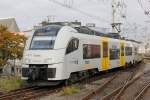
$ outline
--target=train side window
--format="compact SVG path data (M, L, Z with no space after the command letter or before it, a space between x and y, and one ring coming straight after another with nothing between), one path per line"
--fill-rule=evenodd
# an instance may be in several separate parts
M132 54L132 47L128 47L124 48L126 49L126 56L131 56Z
M88 44L83 44L83 59L89 58L88 57L89 54L88 51L89 53L88 48Z
M108 57L108 43L107 42L103 42L103 57Z
M134 50L136 56L138 53L138 47L135 47Z
M87 44L83 44L83 59L87 59L100 58L100 45Z
M110 49L110 60L119 59L120 51L119 49Z
M69 43L68 48L67 46L66 54L70 53L78 49L79 44L79 40L77 39L72 39Z

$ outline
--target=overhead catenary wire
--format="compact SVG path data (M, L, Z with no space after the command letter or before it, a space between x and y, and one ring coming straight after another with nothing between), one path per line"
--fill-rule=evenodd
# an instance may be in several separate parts
M145 13L146 12L147 12L143 5L141 0L137 0L139 5ZM148 18L150 18L149 14L144 14L147 15ZM150 12L149 10L148 13Z
M143 7L142 1L141 3L141 0L137 0L139 4L142 9L146 9Z
M94 16L90 14L79 9L68 5L62 3L57 1L58 0L50 0L48 1L52 2L61 6L69 9L80 13L86 16L96 20L102 21L108 23L109 23L111 22L107 20L97 16Z

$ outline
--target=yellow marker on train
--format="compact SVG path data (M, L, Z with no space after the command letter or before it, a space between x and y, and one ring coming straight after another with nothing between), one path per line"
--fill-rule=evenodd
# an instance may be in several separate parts
M109 68L110 61L109 60L109 44L108 40L110 40L106 37L102 37L100 38L101 50L101 62L102 70L108 70Z
M126 54L125 56L125 41L124 40L120 40L120 66L125 66L126 59L125 58Z

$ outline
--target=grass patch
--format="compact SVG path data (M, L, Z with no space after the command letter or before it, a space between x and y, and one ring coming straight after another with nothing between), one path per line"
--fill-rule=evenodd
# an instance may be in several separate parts
M24 82L22 81L20 77L16 76L8 76L10 77L0 78L0 90L6 92L8 92L12 90L18 89L22 86Z
M67 95L69 95L80 92L80 90L81 90L79 86L75 85L71 85L73 86L68 86L64 87L61 94L62 96Z

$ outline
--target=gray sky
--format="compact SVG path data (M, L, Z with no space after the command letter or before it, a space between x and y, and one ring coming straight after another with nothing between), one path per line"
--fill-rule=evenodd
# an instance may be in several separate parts
M66 8L49 1L50 0L4 0L0 2L0 17L15 17L19 26L22 29L20 30L25 30L42 21L46 19L46 16L50 15L54 15L56 21L73 21L77 19L77 20L81 21L85 24L86 23L90 23L92 22L97 24L97 26L106 27L110 27L111 19L111 0L73 0L73 2L72 6L81 10L94 16L96 16L100 17L100 20L94 19L78 12L70 10L71 9ZM145 24L144 21L149 20L147 16L145 16L143 11L137 1L139 0L124 0L127 6L126 15L127 13L127 19L126 17L127 22L131 23L131 27L132 25L132 23L137 23L137 25L147 25L149 24ZM56 0L62 3L64 3L64 1L70 1L68 0ZM146 2L144 2L144 5L148 5L148 3ZM140 0L142 1L145 1L144 0ZM107 20L108 22L104 21Z

